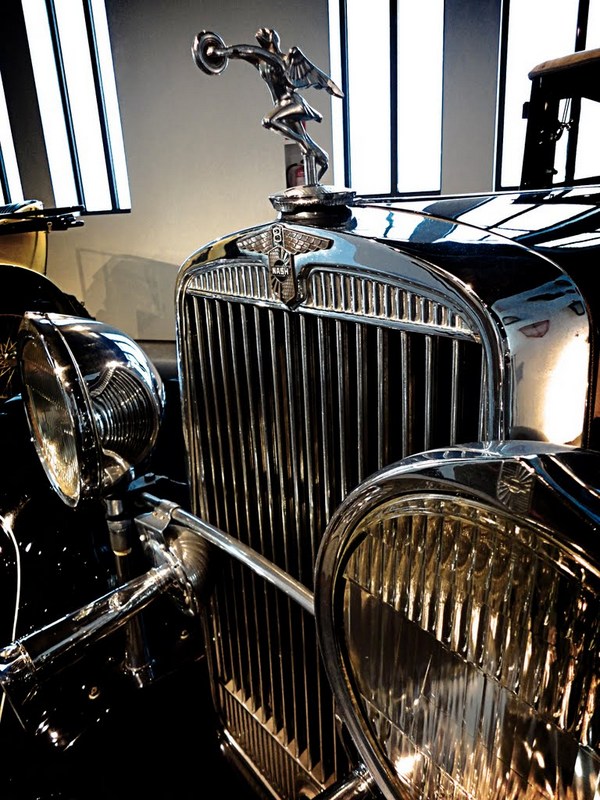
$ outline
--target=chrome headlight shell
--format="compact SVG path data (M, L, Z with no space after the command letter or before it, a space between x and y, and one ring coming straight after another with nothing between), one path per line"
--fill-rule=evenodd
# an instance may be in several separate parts
M517 443L426 453L378 473L349 496L330 523L319 553L315 604L320 643L341 716L353 734L363 759L387 799L448 797L483 800L566 798L580 800L598 796L600 767L600 497L596 487L600 478L600 456L573 449Z
M160 376L142 349L128 336L106 324L93 320L58 314L29 312L24 316L19 335L19 360L23 385L23 395L30 429L36 450L52 486L67 505L74 507L82 500L102 496L149 455L156 441L164 406L164 390Z

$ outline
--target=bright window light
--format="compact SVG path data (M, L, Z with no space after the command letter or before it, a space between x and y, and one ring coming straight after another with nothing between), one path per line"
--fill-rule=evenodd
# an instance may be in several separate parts
M545 61L566 55L574 51L578 4L579 0L527 0L527 2L517 1L510 4L506 69L502 150L501 187L518 186L520 182L525 138L526 122L522 115L524 103L530 99L531 83L528 75L532 68Z
M409 2L398 2L398 192L440 191L441 185L442 88L443 66L444 0L420 0Z
M24 200L22 187L17 162L9 117L6 102L3 84L0 75L0 157L3 164L8 186L8 192L12 203L21 202ZM5 195L0 184L0 200L2 204L6 204L8 199Z
M331 103L332 134L333 148L330 159L330 169L332 169L332 183L342 186L344 182L345 168L344 137L343 126L343 103L337 100ZM341 45L339 5L336 1L329 3L329 19L330 71L330 76L339 88L343 88L341 61Z
M49 26L48 17L44 0L23 0L23 8L33 68L50 172L56 205L61 206L77 205L79 200L73 174L73 169L65 120L62 110L63 106Z
M101 210L111 206L110 192L104 159L99 159L98 154L103 152L103 144L90 55L87 38L81 34L85 29L85 19L82 5L71 0L54 0L55 9L71 112L82 184L84 188L84 204L89 211Z
M600 155L598 149L598 132L600 128L600 103L582 97L575 170L575 179L585 179L600 176Z
M594 49L600 47L600 4L596 2L592 2L589 7L588 24L587 30L586 49Z
M131 203L124 145L112 55L105 4L105 0L92 0L93 17L106 111L116 185L118 208L131 208Z
M403 0L395 3L395 19L393 23L391 0L329 0L331 71L333 79L341 85L341 63L345 53L347 72L345 90L348 94L345 120L342 107L333 107L334 162L336 179L349 172L348 183L360 195L393 195L397 193L439 192L441 188L441 157L444 21L444 0ZM341 8L344 12L345 32L341 25ZM369 44L368 54L365 49L367 31Z
M350 96L349 117L351 182L353 190L363 194L389 193L391 152L390 133L390 79L389 72L390 58L389 5L388 0L371 0L368 4L362 0L346 0L347 23L348 77L348 91ZM365 50L366 42L365 31L369 32L368 56Z
M55 204L59 206L82 205L88 213L131 208L131 202L105 4L105 0L22 0L24 16Z

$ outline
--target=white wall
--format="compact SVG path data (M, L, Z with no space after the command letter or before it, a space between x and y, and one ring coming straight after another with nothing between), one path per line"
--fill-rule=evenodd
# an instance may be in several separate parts
M278 30L283 50L297 44L322 70L329 71L327 0L248 0L233 5L219 0L107 0L110 26L132 197L132 211L127 214L86 216L83 228L49 235L48 277L84 302L91 313L139 338L174 338L174 285L178 267L192 251L223 234L271 219L276 215L267 197L285 187L284 138L262 128L260 121L272 105L268 90L251 64L233 60L220 76L207 76L195 66L190 49L195 34L203 29L217 32L228 44L255 43L254 34L262 25ZM331 154L330 98L326 93L308 90L305 98L323 114L324 122L312 126L311 135ZM333 182L333 176L327 172L322 182Z

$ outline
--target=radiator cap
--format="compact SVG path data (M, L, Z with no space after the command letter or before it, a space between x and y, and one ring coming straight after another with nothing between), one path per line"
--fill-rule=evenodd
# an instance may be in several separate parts
M273 207L279 212L282 219L300 221L327 226L339 224L350 218L352 205L356 194L353 190L318 184L292 187L269 197Z

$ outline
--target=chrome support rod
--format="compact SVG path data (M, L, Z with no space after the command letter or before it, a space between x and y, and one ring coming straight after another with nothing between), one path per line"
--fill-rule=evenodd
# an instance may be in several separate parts
M299 604L305 610L314 616L314 594L309 590L255 550L223 531L185 511L178 505L169 501L165 501L148 493L143 493L142 498L161 515L166 515L173 522L186 528L199 535L247 566ZM146 516L143 524L148 526L149 522ZM158 528L163 530L164 526L159 522Z
M135 532L132 520L125 514L123 504L120 498L112 497L105 500L107 526L109 534L109 538L115 561L115 566L118 582L122 586L131 578L130 567L132 544L132 537ZM152 661L148 651L143 622L142 614L137 614L127 621L125 630L126 642L125 667L140 688L151 683L154 678Z
M327 789L314 796L314 800L372 800L379 795L376 783L371 775L365 766L361 764L354 771L337 782Z
M72 663L83 655L87 645L109 635L122 626L157 596L171 587L176 582L176 576L172 567L166 564L129 581L126 585L115 589L87 605L3 648L0 652L0 685L9 691L13 683L26 686L42 677L46 669L59 670L63 665Z

